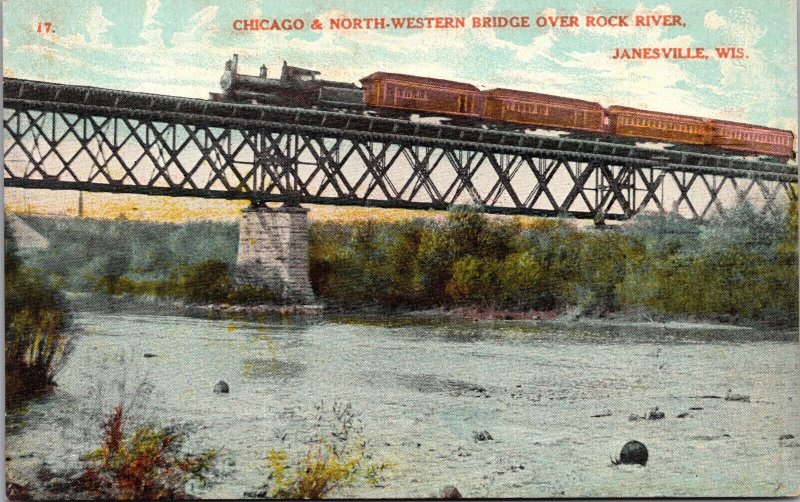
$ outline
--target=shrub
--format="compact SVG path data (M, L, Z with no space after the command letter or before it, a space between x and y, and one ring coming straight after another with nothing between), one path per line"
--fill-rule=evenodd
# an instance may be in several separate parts
M62 296L39 272L24 267L17 254L13 236L7 223L5 229L5 263L6 267L5 286L5 367L7 404L18 399L26 398L49 388L59 363L68 350L68 339L64 333L69 320Z
M270 451L268 458L273 486L271 493L272 498L297 499L322 499L335 489L352 484L359 476L362 458L358 452L354 452L348 457L341 458L334 451L330 444L321 441L310 446L305 456L293 467L288 463L286 451L280 450L274 450Z
M245 284L231 288L226 298L229 303L236 304L256 304L265 302L270 303L278 302L279 298L276 293L267 287L263 286L262 287Z
M274 449L268 453L269 478L270 482L258 495L287 499L323 499L338 489L350 486L362 479L371 484L376 484L391 464L386 462L380 463L372 462L371 456L367 451L367 442L360 437L363 427L349 404L343 405L335 402L329 411L322 403L317 406L316 433L312 438L305 454L291 462L286 451ZM324 432L325 426L330 426L331 430Z
M231 282L228 265L222 261L211 259L192 266L184 266L179 281L184 298L192 302L219 302L226 301L231 289Z
M451 277L445 288L450 298L457 302L464 301L486 304L496 303L500 300L499 279L502 267L501 262L491 258L480 258L468 255L453 263Z
M125 500L187 499L186 486L192 479L204 483L217 455L214 449L198 455L191 455L180 453L185 436L172 430L141 425L127 435L124 426L125 419L122 406L117 406L103 425L102 446L82 457L85 464L84 473L82 478L84 489L98 498Z

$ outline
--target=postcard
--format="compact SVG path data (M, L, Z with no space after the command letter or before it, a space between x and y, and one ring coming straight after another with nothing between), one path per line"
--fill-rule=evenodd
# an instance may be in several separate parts
M5 0L2 5L5 348L5 487L8 500L574 498L786 497L800 495L800 332L798 328L797 3L793 0L410 0L406 2L212 0Z

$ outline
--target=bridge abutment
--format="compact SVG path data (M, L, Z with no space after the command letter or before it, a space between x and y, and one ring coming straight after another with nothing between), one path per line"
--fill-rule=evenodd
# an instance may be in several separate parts
M272 208L261 206L250 206L242 211L239 229L239 240L235 278L237 283L269 288L285 300L305 304L315 301L308 274L308 210L304 208L287 206Z

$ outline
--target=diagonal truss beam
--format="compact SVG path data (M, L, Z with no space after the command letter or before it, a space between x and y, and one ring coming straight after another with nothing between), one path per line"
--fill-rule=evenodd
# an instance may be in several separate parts
M427 209L444 209L453 205L473 205L493 213L594 218L625 219L641 212L677 211L696 219L703 219L745 199L763 201L762 211L774 210L786 196L797 199L797 174L729 169L687 168L613 156L582 156L571 150L510 149L505 145L476 145L457 141L433 143L384 134L380 137L338 134L336 129L293 128L275 124L214 126L189 121L150 119L123 113L79 113L19 106L4 109L4 182L11 187L77 190L271 201Z

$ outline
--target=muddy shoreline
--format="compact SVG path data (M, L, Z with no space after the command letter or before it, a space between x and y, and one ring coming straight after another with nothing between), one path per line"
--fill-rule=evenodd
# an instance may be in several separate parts
M614 312L585 314L573 307L548 310L519 310L469 306L440 307L425 309L406 307L389 307L377 304L355 305L324 302L306 305L261 304L257 305L207 304L191 304L180 301L147 296L128 295L117 297L83 293L68 293L67 300L71 308L89 311L146 313L158 315L179 315L192 317L257 319L273 317L314 318L321 316L370 318L378 320L382 317L417 319L421 321L460 321L483 322L510 321L533 323L547 323L604 327L629 327L646 329L751 331L756 330L782 331L791 330L796 333L798 327L793 324L725 318L698 318L693 316L646 312L633 309L625 309Z

